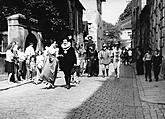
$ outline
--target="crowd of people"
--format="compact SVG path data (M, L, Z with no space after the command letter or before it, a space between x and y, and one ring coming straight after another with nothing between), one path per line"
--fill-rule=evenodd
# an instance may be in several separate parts
M113 63L116 78L119 78L120 72L120 65L122 61L122 55L123 49L122 51L119 44L115 44L110 50L105 43L102 45L102 49L98 52L94 44L88 46L85 50L83 45L73 44L72 39L68 37L63 39L62 44L58 45L55 40L50 46L46 46L44 49L35 51L33 43L29 43L28 47L25 48L25 52L23 49L16 41L14 41L8 45L6 52L5 66L5 70L8 74L8 82L10 83L14 83L22 81L31 80L36 84L44 83L48 89L54 87L54 84L59 70L63 71L66 84L65 88L70 89L71 87L71 83L75 83L77 84L80 82L79 77L85 75L83 74L87 74L86 76L90 77L99 75L99 66L101 69L102 73L102 77L108 77L109 75L109 67L110 63ZM79 78L75 78L75 76L77 77Z

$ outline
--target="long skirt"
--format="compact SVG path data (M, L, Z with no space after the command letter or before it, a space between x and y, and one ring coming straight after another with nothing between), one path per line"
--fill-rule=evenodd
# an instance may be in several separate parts
M45 61L45 63L42 71L40 77L42 80L43 81L45 81L52 84L53 85L54 85L57 74L58 66L58 61L56 57L52 58L51 57L51 61L49 56L48 56Z
M11 62L5 61L5 73L6 71L9 75L9 73L14 73L14 62Z

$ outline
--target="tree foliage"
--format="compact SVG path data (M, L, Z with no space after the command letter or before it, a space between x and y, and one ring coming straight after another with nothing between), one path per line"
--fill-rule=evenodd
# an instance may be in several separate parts
M42 30L47 38L51 38L64 31L65 30L68 23L68 15L67 10L68 12L67 5L67 1L65 0L25 0L0 0L0 22L4 24L2 25L0 25L0 29L2 30L6 29L7 23L5 18L9 16L18 13L20 13L26 16L27 19L34 18L38 20L39 22L39 26L40 30ZM61 4L62 3L64 4Z
M132 12L132 2L133 1L129 2L124 10L124 11L119 17L119 21L123 21L124 20L128 17L131 16Z
M110 24L112 23L108 23L104 21L103 22L103 30L104 28L103 33L103 40L106 42L117 40L120 40L120 33L121 35L120 27L116 25Z

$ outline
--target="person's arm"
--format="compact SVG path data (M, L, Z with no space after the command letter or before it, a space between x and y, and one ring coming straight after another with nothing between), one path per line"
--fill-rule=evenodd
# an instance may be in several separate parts
M146 60L146 53L143 58L144 63Z
M77 63L76 50L75 52L74 48L72 48L72 53L74 65L78 64Z

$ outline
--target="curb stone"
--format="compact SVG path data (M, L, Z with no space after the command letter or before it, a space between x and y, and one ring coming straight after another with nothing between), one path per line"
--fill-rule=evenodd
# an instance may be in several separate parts
M21 86L27 84L34 82L32 81L28 81L24 82L17 83L9 84L4 85L6 86L0 87L0 91L8 90L9 89ZM1 82L2 82L2 81L1 80Z

